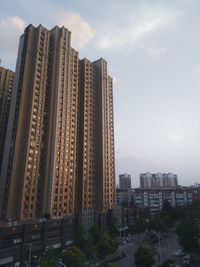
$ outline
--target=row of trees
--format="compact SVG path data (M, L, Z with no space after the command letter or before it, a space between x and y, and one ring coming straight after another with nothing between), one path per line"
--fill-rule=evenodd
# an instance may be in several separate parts
M200 236L200 201L193 201L191 205L186 206L184 209L184 215L181 219L177 225L176 230L176 232L178 236L180 245L181 245L185 252L196 255L200 255L200 244L199 240Z
M155 216L149 218L145 217L141 217L137 219L134 227L134 231L137 233L141 233L145 231L145 229L151 229L156 231L157 232L167 232L169 228L179 221L189 220L190 222L195 221L199 218L200 220L200 201L194 201L190 204L186 206L180 207L172 207L166 199L163 204L163 208L161 212Z
M117 247L117 245L114 238L110 235L109 234L100 232L99 228L95 225L90 228L90 229L88 233L84 232L82 227L80 225L77 229L74 240L74 245L82 251L85 255L87 260L93 260L96 256L101 259L106 257L108 255L113 254Z
M109 234L100 232L99 228L95 225L91 227L88 233L84 231L81 225L78 226L75 233L73 246L67 248L63 253L59 253L55 254L52 247L48 248L45 254L42 258L40 262L40 267L44 267L53 266L51 267L57 266L60 257L64 263L69 267L81 267L85 261L92 260L96 258L103 259L107 256L115 252L117 245L113 237L115 232L114 221L110 224L110 229Z
M151 218L147 218L141 217L136 220L135 229L135 233L142 233L147 229L151 229L157 232L167 232L168 228L176 224L176 232L178 236L180 245L181 245L185 252L194 255L197 260L199 260L198 256L200 253L200 244L199 240L200 236L200 201L194 201L190 204L182 207L178 207L174 208L165 200L162 211L156 216ZM155 251L150 248L140 246L135 254L135 262L136 266L140 267L151 266L154 264L154 257ZM162 267L169 267L173 260L168 259L159 266Z
M149 248L141 246L140 245L134 255L135 259L135 265L138 267L150 267L154 265L155 264L155 260L154 257L156 253L156 250L153 248ZM169 267L174 262L170 259L167 259L161 264L157 267Z

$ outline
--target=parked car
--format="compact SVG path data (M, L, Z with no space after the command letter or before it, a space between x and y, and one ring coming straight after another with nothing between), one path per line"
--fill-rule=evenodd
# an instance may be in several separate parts
M184 264L189 265L190 265L191 261L191 255L188 254L184 256L183 260Z
M161 233L160 235L160 239L164 239L168 236L164 233Z
M177 257L184 256L185 255L184 251L180 249L177 249L174 254L176 255L174 256L179 256Z

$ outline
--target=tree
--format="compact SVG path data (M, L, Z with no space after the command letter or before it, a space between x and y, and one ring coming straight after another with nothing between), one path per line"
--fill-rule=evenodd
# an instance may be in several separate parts
M50 246L50 247L46 249L45 254L41 259L39 263L41 267L50 267L48 266L56 267L58 262L58 258L54 255L54 251L52 246Z
M64 264L65 264L69 267L81 267L83 265L85 256L83 252L78 248L74 246L70 247L68 247L64 253L63 252L62 257Z
M123 200L121 203L121 206L124 207L128 207L128 201L127 200Z
M187 219L186 219L181 222L178 225L176 229L177 235L178 233L179 241L180 245L182 246L185 252L197 254L200 252L200 248L198 240L199 235L199 231L198 227L195 222L195 220Z
M78 248L84 253L87 260L89 260L94 259L96 252L96 248L97 244L100 239L100 236L101 234L97 226L92 226L89 231L88 234L84 231L82 225L79 225L76 230L75 232L74 241L74 245Z
M172 214L173 212L173 207L172 207L167 199L166 198L163 202L162 212L169 214Z
M164 220L164 219L157 217L152 217L154 218L150 218L149 223L149 229L155 230L157 232L167 232L168 230L168 228Z
M108 255L113 254L116 249L116 243L114 239L112 237L105 233L103 233L99 242L98 241L97 249L98 255L100 258L104 258Z
M173 260L169 259L166 260L161 264L157 267L168 267L172 266L173 262Z
M78 225L78 227L76 229L74 237L74 245L81 250L84 251L85 247L86 247L87 239L86 234L83 229L82 225Z
M136 219L136 220L134 228L134 232L137 233L143 233L147 227L147 222L146 224L145 218L140 218Z
M135 257L135 262L136 266L141 267L150 267L155 263L154 256L155 252L151 249L146 247L141 246L140 245L134 255Z
M107 267L117 267L119 266L115 263L109 263L108 262Z
M113 237L114 237L118 234L117 225L117 218L113 216L111 216L108 222L108 228L109 234Z
M93 240L93 244L96 246L98 243L100 239L101 235L101 233L98 227L99 226L93 225L89 230L89 235L92 240Z

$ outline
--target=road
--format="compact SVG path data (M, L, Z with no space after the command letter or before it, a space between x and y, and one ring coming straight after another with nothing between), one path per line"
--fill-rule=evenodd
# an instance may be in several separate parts
M160 243L161 261L162 262L167 259L171 259L178 265L182 265L182 257L176 257L174 254L177 249L181 249L179 243L178 245L178 240L177 236L174 232L174 228L169 230L168 234L166 239L162 239ZM119 248L121 251L125 252L126 256L115 263L117 263L119 267L131 267L135 266L134 261L134 254L139 244L146 246L150 246L148 240L144 238L146 237L139 235L141 236L134 236L133 240L131 242L124 245ZM157 252L157 253L154 258L155 258L156 262L154 266L157 267L159 264L158 247L158 243L152 245L156 248Z

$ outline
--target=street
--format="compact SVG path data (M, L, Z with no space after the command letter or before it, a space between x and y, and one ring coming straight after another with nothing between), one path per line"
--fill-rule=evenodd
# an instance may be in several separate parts
M182 265L183 263L183 257L176 257L174 253L177 249L181 249L180 245L179 245L177 236L174 232L175 228L171 228L173 229L170 229L167 235L167 238L160 240L160 259L161 263L167 259L171 259L178 265ZM118 248L126 254L126 257L125 257L121 259L116 262L117 263L119 267L131 267L135 266L134 261L134 254L136 251L138 246L141 245L149 247L149 242L145 237L144 235L135 235L132 241L124 245L122 245ZM154 266L155 267L159 266L158 242L153 244L153 245L156 249L157 252L154 258L155 258L156 262Z

